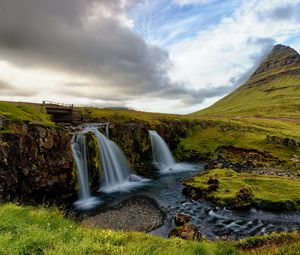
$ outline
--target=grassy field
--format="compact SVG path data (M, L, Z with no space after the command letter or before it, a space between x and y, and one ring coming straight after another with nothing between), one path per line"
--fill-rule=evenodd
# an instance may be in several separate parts
M0 254L6 255L29 254L27 255L42 254L53 254L57 255L61 254L65 255L69 254L76 255L88 254L115 255L171 255L224 255L247 254L259 254L263 255L276 254L298 254L300 247L300 235L295 233L285 234L275 234L268 236L260 236L237 242L212 242L204 240L199 242L193 241L185 241L177 238L171 239L163 239L159 237L142 233L136 233L114 232L110 230L94 229L89 229L81 226L73 220L64 218L63 213L57 209L53 208L49 208L21 206L10 204L0 205Z
M100 109L94 108L80 108L76 109L82 114L84 120L88 122L95 119L104 121L116 121L120 123L141 122L152 124L159 124L160 121L174 120L178 120L185 119L182 115L171 114L157 113L146 112L131 110Z
M228 169L215 169L194 177L191 179L186 181L185 185L193 188L199 191L203 198L213 201L222 206L235 207L241 202L246 202L250 205L259 208L275 210L300 210L300 180L291 179L284 177L255 175L244 173L239 174L232 170ZM208 182L211 177L218 180L219 184L218 188L212 190ZM239 201L239 197L244 189L248 195L248 197L240 197L241 201Z
M260 153L263 157L258 160L257 167L273 167L287 169L291 171L299 169L296 162L292 160L295 156L300 155L300 147L288 146L284 144L276 144L268 140L266 136L275 136L283 138L293 138L300 142L300 123L269 119L247 118L239 119L211 118L207 118L204 125L198 125L194 128L190 130L189 135L180 142L177 153L187 157L191 153L196 153L197 157L208 158L216 158L220 157L225 158L234 163L241 162L247 160L243 154L236 153L232 153L223 148L231 146L243 150L248 150Z

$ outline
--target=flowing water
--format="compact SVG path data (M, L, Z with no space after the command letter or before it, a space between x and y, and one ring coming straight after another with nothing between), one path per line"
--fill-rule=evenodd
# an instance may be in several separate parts
M157 132L153 130L149 130L149 132L151 143L153 159L153 163L161 170L159 171L164 171L171 170L171 169L176 163L176 162L173 157L171 152L166 143L162 138Z
M94 207L101 202L100 201L100 200L96 198L91 196L89 186L88 175L88 171L86 142L86 138L85 133L80 132L80 133L75 134L73 135L71 145L72 143L72 150L73 154L76 164L78 172L78 181L80 190L79 191L79 200L75 202L75 206L78 208L86 209L90 209Z
M153 161L152 163L156 169L158 169L160 174L172 174L183 171L194 171L198 169L196 168L195 170L195 165L186 163L177 163L174 158L168 146L162 137L154 130L149 130L149 134L151 142Z
M104 173L101 179L101 185L99 191L105 192L126 191L134 186L140 185L146 180L132 173L126 158L124 154L120 148L116 144L101 133L95 128L91 129L87 129L94 133L97 139L99 148L99 154L101 161L101 169Z
M219 208L210 203L203 201L196 201L188 198L182 194L182 180L194 176L194 172L186 171L188 172L180 172L173 175L166 175L157 180L153 180L149 185L143 188L143 193L157 199L166 212L167 217L163 226L151 233L166 237L171 229L174 227L173 218L177 213L183 213L192 217L192 223L198 226L205 235L210 239L215 239L222 236L227 236L231 239L239 239L243 237L274 232L300 230L300 213L274 213L261 210L252 209L249 211L238 212ZM203 165L199 167L203 170Z
M223 209L204 201L196 201L185 197L182 193L182 181L194 175L196 171L203 171L203 164L176 163L168 147L161 137L154 131L149 131L153 153L154 162L160 165L160 178L146 181L133 174L128 165L127 160L123 153L117 145L102 134L98 130L95 126L90 126L72 138L72 146L74 157L78 168L80 189L80 200L75 203L82 209L90 209L92 204L94 208L101 200L102 204L97 206L106 208L120 201L133 195L146 195L155 199L161 206L167 216L163 225L151 233L166 237L171 229L175 227L173 221L174 216L179 213L184 213L192 217L192 223L201 228L202 233L211 239L215 239L219 237L226 236L231 239L239 239L243 237L274 232L300 230L300 213L274 213L261 210L252 209L249 211L240 212ZM97 194L97 199L91 196L88 186L88 176L85 132L93 132L97 139L100 151L100 157L104 174L101 180L100 193Z
M100 183L99 191L109 193L119 191L127 191L146 182L147 180L132 173L125 156L121 149L112 141L110 140L97 129L103 124L90 124L84 127L83 131L74 134L72 140L72 150L78 172L78 180L80 189L79 192L79 200L75 202L75 206L79 209L83 209L84 210L93 208L101 201L91 196L89 188L88 173L89 174L86 136L88 132L93 132L98 142L99 150L99 156L101 163L99 170L101 178L99 181ZM108 135L108 124L105 128L107 137Z

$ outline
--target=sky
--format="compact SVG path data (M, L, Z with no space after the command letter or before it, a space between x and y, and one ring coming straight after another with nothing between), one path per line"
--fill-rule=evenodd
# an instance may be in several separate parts
M260 62L275 44L286 44L300 52L300 0L108 0L0 0L0 100L38 102L45 100L80 105L91 105L99 107L127 107L133 109L146 111L187 114L209 106L235 89L248 79Z

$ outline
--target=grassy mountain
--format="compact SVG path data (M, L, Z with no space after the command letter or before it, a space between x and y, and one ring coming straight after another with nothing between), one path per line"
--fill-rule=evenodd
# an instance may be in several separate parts
M280 45L276 45L245 84L241 86L233 92L208 108L189 115L190 118L194 118L208 122L203 125L198 126L190 132L189 136L181 142L179 153L185 154L191 151L193 155L214 158L224 158L236 163L245 165L254 163L254 167L275 167L280 169L300 171L300 160L297 155L300 155L300 55L293 49L287 46ZM256 160L254 154L257 154L258 162Z
M300 55L293 49L287 46L280 45L276 45L250 78L248 81L236 90L207 109L194 113L193 115L222 117L225 116L229 117L252 116L261 117L259 116L276 117L283 117L300 118Z

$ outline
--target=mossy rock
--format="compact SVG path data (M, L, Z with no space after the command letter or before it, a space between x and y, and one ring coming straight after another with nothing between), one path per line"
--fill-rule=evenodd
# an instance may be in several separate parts
M185 181L184 184L184 193L195 199L205 199L213 202L219 205L235 209L247 209L253 207L275 211L291 211L300 209L300 180L283 177L260 175L254 175L246 173L238 173L230 169L214 169L198 175ZM213 179L217 179L219 184L218 189L210 189L210 185L208 183Z

